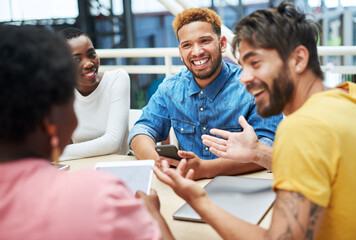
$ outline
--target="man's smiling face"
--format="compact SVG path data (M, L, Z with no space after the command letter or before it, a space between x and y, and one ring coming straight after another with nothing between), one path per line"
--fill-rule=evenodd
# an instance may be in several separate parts
M225 51L226 43L226 37L220 37L214 32L210 23L200 21L196 21L185 25L179 29L178 34L180 43L179 47L181 59L193 75L199 84L200 81L206 83L205 86L215 79L220 72L222 67L222 51Z
M255 48L248 44L246 41L242 40L239 45L239 51L240 55L239 62L243 68L241 76L241 82L246 85L247 90L253 95L254 95L257 107L258 114L263 117L267 117L281 113L291 97L294 89L294 84L290 76L286 63L283 62L276 50L272 49Z

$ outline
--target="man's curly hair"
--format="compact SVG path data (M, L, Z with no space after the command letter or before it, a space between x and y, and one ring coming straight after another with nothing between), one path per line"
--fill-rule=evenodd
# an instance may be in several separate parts
M199 21L206 22L210 23L212 27L214 32L219 36L221 36L221 28L222 22L219 16L214 11L207 8L192 8L184 11L178 14L174 20L172 24L177 38L178 40L178 32L180 28L189 23Z

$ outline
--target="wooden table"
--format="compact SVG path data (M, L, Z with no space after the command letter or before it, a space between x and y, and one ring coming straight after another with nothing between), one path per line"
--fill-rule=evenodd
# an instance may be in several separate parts
M161 182L154 176L152 183L152 188L156 189L161 203L161 211L171 230L177 240L209 240L222 239L208 224L193 222L173 220L172 215L175 211L185 203L185 201L176 195L171 188ZM70 171L75 171L84 168L93 168L97 162L106 161L119 161L136 160L135 156L113 155L102 156L82 159L62 161L64 163L70 165ZM242 175L240 175L246 177L263 178L272 179L272 173L267 173L267 171L263 171L255 173ZM271 220L272 211L269 211L259 225L264 228L268 228L270 224ZM197 181L201 186L205 186L211 179L205 179Z

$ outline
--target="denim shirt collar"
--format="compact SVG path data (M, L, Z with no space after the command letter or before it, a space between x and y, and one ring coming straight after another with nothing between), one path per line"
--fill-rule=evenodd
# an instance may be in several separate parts
M230 69L228 67L225 61L222 61L222 68L220 74L208 85L204 88L202 89L199 87L194 79L193 75L190 73L188 78L190 79L189 90L188 94L190 96L198 93L202 90L207 97L210 101L213 101L226 82L228 78Z

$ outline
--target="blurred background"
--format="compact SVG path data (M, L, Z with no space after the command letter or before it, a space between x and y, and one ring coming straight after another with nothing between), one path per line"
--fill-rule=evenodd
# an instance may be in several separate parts
M56 31L71 26L80 28L90 35L101 59L102 65L115 66L137 65L148 66L160 65L167 70L167 61L162 48L176 48L178 44L171 25L175 12L179 12L183 9L182 5L173 0L24 0L0 0L0 24L10 24L23 25L28 24L48 27ZM323 37L320 42L320 46L336 47L341 46L356 46L356 0L293 0L297 8L308 14L322 25ZM189 5L196 7L207 7L215 10L220 16L228 29L232 29L236 22L243 17L256 10L275 6L279 4L281 0L189 0ZM332 87L346 80L355 81L356 67L356 54L350 47L350 54L338 54L322 55L321 60L325 74L325 85ZM165 76L175 71L153 71L139 72L135 70L129 71L131 79L131 108L142 108L147 102ZM163 52L161 56L151 56L141 57L139 52L133 57L111 55L107 58L101 53L100 49L126 49L143 48L156 49ZM180 67L182 63L177 54L169 59L168 63Z

